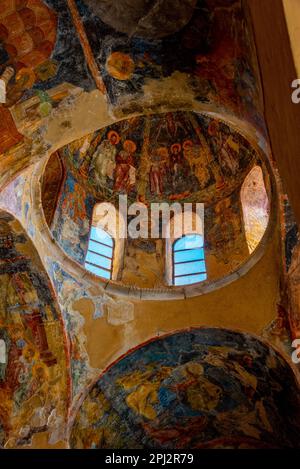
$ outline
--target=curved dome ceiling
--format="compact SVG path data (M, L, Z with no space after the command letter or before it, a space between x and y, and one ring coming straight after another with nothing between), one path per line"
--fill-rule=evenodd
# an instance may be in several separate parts
M181 29L188 23L192 16L197 0L121 0L85 0L85 3L90 7L94 14L98 16L107 24L116 30L127 34L130 36L138 36L146 38L161 38L177 32Z
M129 353L109 368L89 391L78 412L71 433L71 448L112 448L116 449L161 448L175 449L226 448L276 448L297 446L299 439L299 415L300 407L298 387L292 371L281 357L270 348L251 336L221 329L196 329L153 340Z
M97 199L115 202L120 193L126 193L131 201L141 200L145 202L171 201L173 200L201 202L210 205L228 196L241 186L243 180L255 163L261 158L245 138L221 121L191 112L169 112L171 113L137 117L118 122L64 148L61 152L68 170L88 188Z
M235 271L245 263L262 238L269 220L270 198L270 179L260 155L247 139L223 121L192 112L179 111L169 113L139 116L120 121L72 143L64 147L49 159L43 178L42 202L47 221L56 240L66 253L83 266L88 246L90 227L93 223L93 209L98 202L109 202L118 208L120 194L127 194L129 203L140 202L149 208L152 202L204 203L204 243L208 281L220 279ZM166 278L166 251L161 239L126 239L122 256L116 261L123 265L114 279L126 285L150 289L166 287L171 283Z

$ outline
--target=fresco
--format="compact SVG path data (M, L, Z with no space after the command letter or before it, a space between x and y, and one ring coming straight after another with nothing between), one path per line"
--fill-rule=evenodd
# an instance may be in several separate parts
M101 20L84 0L76 1L79 18L76 27L65 0L24 0L17 2L2 0L3 6L0 13L0 74L8 67L13 67L13 76L7 84L7 99L5 105L0 105L1 127L0 152L5 152L11 147L23 141L23 136L18 129L24 126L24 122L18 123L17 130L9 108L37 96L38 103L31 112L41 118L49 115L56 101L50 96L53 89L65 85L79 87L87 91L96 90L97 84L91 72L91 64L104 84L109 106L122 116L127 111L142 111L144 101L154 107L175 102L181 106L189 105L193 102L215 105L249 121L264 131L264 125L260 112L260 89L253 43L246 13L243 9L241 0L228 0L225 5L221 0L200 0L191 2L191 11L182 26L190 19L184 27L161 38L143 38L119 32ZM89 47L88 55L75 27L85 30ZM158 26L163 19L153 17L152 22ZM169 87L176 90L171 101ZM182 5L178 5L178 12Z
M55 73L56 65L51 61L50 57L55 45L57 18L55 12L47 7L42 0L23 0L15 3L10 0L2 0L0 16L0 71L7 70L7 66L12 68L13 79L10 79L7 88L5 106L0 103L0 114L1 118L0 131L0 153L5 152L11 147L23 141L23 136L18 132L13 119L8 108L23 98L27 91L36 83L45 81L51 73Z
M61 307L70 347L70 371L72 379L71 390L73 398L85 387L87 381L94 375L89 363L89 358L86 350L85 335L83 328L85 321L83 317L74 306L77 300L84 298L88 301L90 301L95 309L95 317L103 317L103 309L102 304L104 300L101 296L94 298L80 281L64 271L63 267L59 263L48 260L49 272L57 293L59 303Z
M281 198L283 217L282 224L283 222L283 227L282 231L283 235L283 241L285 256L285 268L287 273L292 263L293 252L299 240L299 232L298 227L292 208L286 195Z
M87 192L86 190L70 172L66 177L62 185L61 192L61 196L58 201L58 207L54 215L52 226L53 235L55 239L59 241L64 250L81 263L84 263L85 254L88 241L92 211L95 201L92 195ZM62 223L60 218L63 213L68 214Z
M209 204L232 193L240 184L240 178L244 177L259 156L245 138L220 121L190 112L175 112L134 118L122 121L99 131L85 140L74 142L60 150L60 156L75 177L82 177L90 189L99 200L114 201L120 193L127 194L131 201L139 200L145 203L159 200L182 201L199 201Z
M57 153L53 153L50 157L49 163L43 176L42 187L42 203L45 216L48 225L51 226L52 221L54 216L59 194L64 177L64 169L61 161Z
M75 419L70 439L72 448L156 448L181 449L204 448L240 448L299 447L299 394L294 376L288 366L278 354L251 336L220 329L195 329L153 340L132 351L111 366L97 381L86 396Z
M48 444L54 444L64 439L64 428L68 403L68 370L66 344L60 314L52 293L49 281L31 244L18 223L9 215L1 211L0 218L0 258L0 293L1 297L0 316L0 337L5 344L5 356L0 365L0 441L2 447L18 447L31 444L35 436L40 433L48 435Z
M259 231L253 219L246 227L241 198L241 189L244 181L256 165L260 163L265 179L269 180L264 164L256 151L245 138L221 121L197 113L177 112L138 117L122 121L75 141L59 150L58 155L64 166L65 178L59 194L51 228L54 237L67 254L83 265L87 247L93 209L98 202L110 202L118 208L120 194L127 194L129 204L138 201L148 206L153 202L200 202L205 204L205 243L209 280L219 278L238 268L249 256L248 238L252 236L256 247L267 226L267 216L269 185L263 193L265 207L255 210L255 220L259 225ZM126 239L123 259L115 259L122 267L117 279L128 285L134 285L143 288L154 288L166 285L164 274L165 251L162 240L136 240ZM43 178L44 187L60 188L60 178L56 163L49 159ZM251 202L255 194L257 204L261 204L260 184L252 180ZM52 210L57 195L43 190ZM49 210L43 199L44 214Z

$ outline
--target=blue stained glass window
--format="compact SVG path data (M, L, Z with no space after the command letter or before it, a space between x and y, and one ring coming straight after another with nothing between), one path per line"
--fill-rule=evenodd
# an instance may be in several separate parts
M192 234L190 235L186 235L174 242L173 247L173 281L174 285L187 285L205 281L207 277L204 249L204 241L203 236L196 234Z
M90 233L90 237L89 241L88 248L85 260L85 268L91 272L97 275L106 279L111 279L113 261L114 247L114 241L112 237L106 232L102 229L97 227L92 226Z

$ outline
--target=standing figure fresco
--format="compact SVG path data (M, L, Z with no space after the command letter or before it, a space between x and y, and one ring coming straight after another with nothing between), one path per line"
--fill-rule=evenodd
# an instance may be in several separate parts
M164 182L168 172L168 168L167 167L169 154L168 153L168 149L164 147L159 148L155 149L151 159L150 180L150 190L152 194L162 195L164 191Z
M114 189L119 192L123 192L130 193L135 188L136 178L136 171L134 159L134 155L136 151L136 145L133 141L129 140L125 140L123 144L123 149L116 156L115 179L114 185Z
M41 432L47 434L49 443L55 444L63 438L68 402L68 392L67 385L68 375L66 346L60 314L52 293L49 282L35 251L19 225L10 215L0 213L0 297L0 338L5 344L5 355L0 366L0 419L2 431L2 445L6 447L18 447L34 443L35 435ZM32 258L27 255L30 251Z
M116 165L117 146L120 141L120 137L118 133L112 130L108 134L107 139L103 140L96 150L93 156L90 169L94 171L96 184L104 186L108 177L112 182L114 178L114 173Z

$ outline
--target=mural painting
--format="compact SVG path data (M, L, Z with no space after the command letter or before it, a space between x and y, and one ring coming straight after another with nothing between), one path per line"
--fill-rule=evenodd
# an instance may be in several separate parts
M283 359L271 349L251 336L220 329L194 329L154 340L130 352L115 363L99 378L83 401L74 421L71 434L71 448L166 448L170 449L213 448L277 448L299 446L299 394L293 374Z
M86 140L81 139L60 150L60 155L67 167L73 174L78 176L78 171L98 200L114 201L120 193L127 194L131 201L139 200L145 203L162 200L199 201L208 204L232 192L240 183L237 175L243 177L249 170L258 156L247 140L224 123L205 116L187 112L176 112L134 118L122 121L97 132Z
M86 33L93 60L104 82L110 107L123 115L124 111L141 111L141 105L137 101L149 100L154 107L164 101L170 103L168 87L176 89L179 80L186 95L179 96L177 92L173 95L173 100L179 99L181 104L190 105L194 102L215 104L249 121L264 131L264 126L260 112L260 88L251 30L241 0L232 0L220 6L218 0L200 0L192 3L189 15L190 21L182 23L177 32L171 31L162 37L142 37L137 34L129 35L118 31L101 20L93 4L79 0L76 3L80 19L79 23ZM50 114L57 97L51 98L54 88L75 86L91 92L96 87L70 12L64 0L24 0L15 3L8 0L2 0L3 6L0 13L0 74L11 67L11 75L8 80L5 104L0 104L1 128L0 152L5 152L11 147L23 141L23 136L16 127L15 120L22 132L35 113L41 118ZM37 96L38 101L29 114L25 111L26 126L19 116L11 116L12 106ZM59 90L59 96L65 90Z
M45 435L49 444L56 444L64 439L64 429L68 399L68 377L66 343L59 311L51 290L49 281L31 244L18 223L9 215L2 212L0 218L0 249L1 253L0 268L0 293L1 297L0 318L0 336L5 345L0 367L0 418L1 426L0 443L2 447L18 447L31 444L40 432Z
M49 74L56 70L55 64L51 61L50 56L55 46L57 18L55 12L47 7L42 0L26 0L19 2L12 2L8 0L2 0L0 16L0 71L9 73L5 104L0 104L1 123L0 128L0 153L5 152L11 147L23 141L23 137L18 131L8 108L18 102L35 83L47 80Z
M83 265L87 247L93 209L96 203L108 200L118 208L119 194L127 194L128 203L139 201L147 206L152 202L202 202L205 206L205 243L209 280L217 279L238 267L249 255L241 197L241 190L244 180L258 162L263 165L258 154L246 139L223 122L190 112L177 112L134 118L117 123L71 143L58 151L66 175L60 191L51 229L55 238L68 255ZM125 244L124 259L115 260L123 266L117 278L125 284L148 288L160 287L166 285L164 274L165 251L162 239L134 240L128 239ZM61 186L56 165L50 158L43 177L43 184L52 188ZM261 209L254 219L260 223L259 237L254 239L257 246L267 226L268 215ZM264 193L266 208L269 202L266 189ZM252 224L248 230L251 236L254 230ZM45 214L48 209L47 203L44 207ZM262 165L262 172L267 172Z
M94 199L70 172L66 177L63 183L60 197L58 207L54 215L52 227L54 237L60 242L65 251L75 258L79 262L83 264L88 240L90 226L90 222L92 215L92 209L94 205ZM64 213L68 215L61 224L60 216Z

